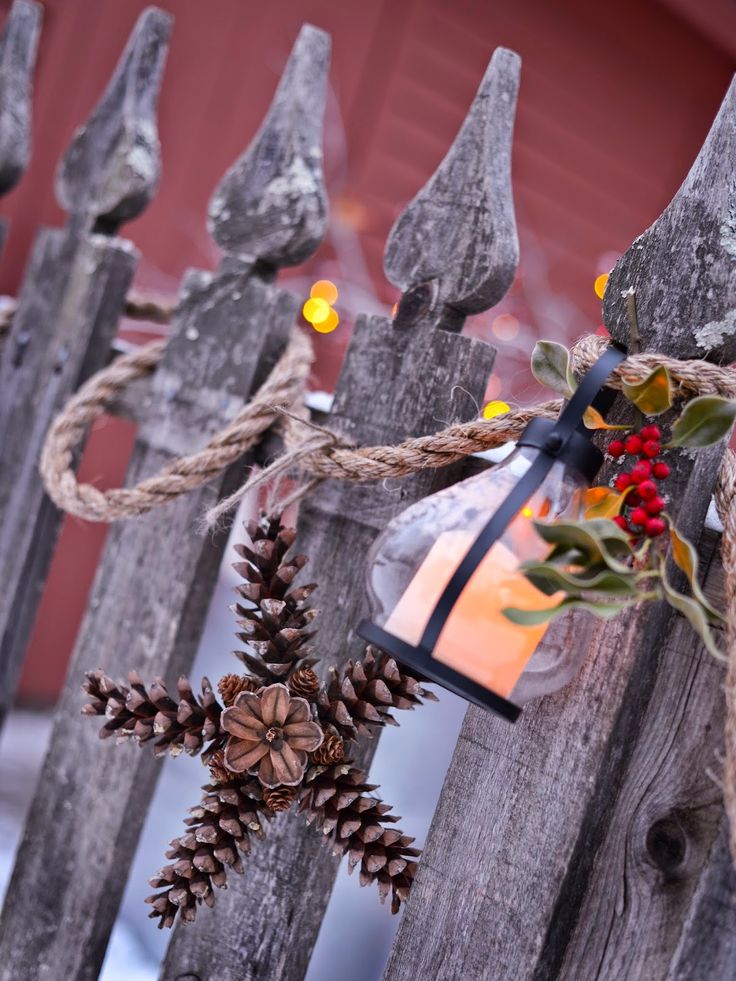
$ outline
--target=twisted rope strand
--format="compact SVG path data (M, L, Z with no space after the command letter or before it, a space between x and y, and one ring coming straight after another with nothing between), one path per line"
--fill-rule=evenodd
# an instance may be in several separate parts
M149 374L161 360L166 342L157 341L120 358L88 380L70 400L50 428L41 454L40 471L47 491L57 507L86 520L109 521L136 516L210 481L242 456L272 424L278 403L295 404L302 400L312 362L312 349L309 340L299 331L293 331L285 351L267 379L250 402L200 450L190 455L173 459L157 474L142 481L132 488L116 488L103 491L91 485L79 483L73 470L75 451L81 442L89 424L105 410L131 381Z

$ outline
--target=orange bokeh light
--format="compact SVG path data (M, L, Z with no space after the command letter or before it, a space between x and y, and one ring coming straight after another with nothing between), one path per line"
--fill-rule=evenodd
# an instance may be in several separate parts
M328 280L319 280L313 284L310 290L310 297L324 300L329 305L334 305L338 298L339 293L335 284Z

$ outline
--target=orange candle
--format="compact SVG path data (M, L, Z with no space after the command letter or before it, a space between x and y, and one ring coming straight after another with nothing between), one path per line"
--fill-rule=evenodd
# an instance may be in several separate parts
M559 597L546 595L533 586L519 570L519 559L499 540L480 563L455 604L443 628L432 656L467 677L508 699L547 626L527 627L514 624L501 613L504 608L542 609L556 605ZM449 580L474 541L475 535L465 531L456 530L442 533L435 542L388 619L384 629L412 645L418 645L431 613ZM533 533L529 521L518 522Z

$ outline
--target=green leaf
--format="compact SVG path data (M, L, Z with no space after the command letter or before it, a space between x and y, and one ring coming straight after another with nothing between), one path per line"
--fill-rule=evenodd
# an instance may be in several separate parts
M661 580L664 597L669 605L684 615L699 635L708 651L719 660L725 661L726 657L717 644L710 628L706 614L702 606L693 598L684 595L675 590L667 579L663 562L661 569Z
M697 551L691 542L679 533L677 529L670 523L669 529L672 546L672 553L675 563L686 575L695 598L704 609L709 618L717 622L724 622L723 616L711 606L700 585L699 580Z
M513 607L504 608L502 612L505 617L513 623L522 626L538 626L548 622L573 609L583 609L605 619L610 619L626 609L631 603L624 603L618 604L590 601L581 596L574 595L564 599L556 606L544 609L526 610Z
M632 556L628 535L611 520L602 518L578 522L568 522L558 521L546 524L542 522L535 522L534 527L543 540L554 546L553 553L557 554L574 550L581 554L581 563L587 566L594 565L602 562L613 571L625 574L631 571L626 561Z
M542 340L536 343L531 358L531 371L538 382L567 398L575 391L576 383L569 366L569 351L562 345L555 342Z
M672 439L668 445L674 447L681 446L698 448L714 444L728 433L736 417L736 402L714 395L707 395L694 398L686 404L681 414L674 424L672 430Z
M529 581L539 589L549 595L561 590L568 593L585 590L619 596L635 594L635 573L632 569L628 575L612 572L604 565L595 566L577 573L567 568L561 568L548 562L536 563L529 562L522 565L520 569Z
M667 411L673 405L672 378L666 366L659 366L650 373L643 381L633 384L622 383L622 391L626 397L647 416L657 416Z

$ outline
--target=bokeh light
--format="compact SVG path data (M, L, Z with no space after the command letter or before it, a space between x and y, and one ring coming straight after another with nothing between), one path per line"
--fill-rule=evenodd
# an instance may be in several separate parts
M498 374L492 374L488 380L486 391L486 398L490 401L497 399L501 393L504 384Z
M594 285L594 289L597 296L601 299L603 299L606 287L610 274L611 273L602 273L595 278Z
M331 309L330 305L325 299L318 297L313 297L306 301L302 309L303 316L308 322L314 326L325 323L330 315Z
M510 410L510 406L506 402L499 400L492 400L486 404L483 410L483 418L487 419L491 419L504 414Z
M496 337L503 341L511 341L518 335L520 328L519 320L513 315L509 313L505 313L497 316L492 323L491 328Z
M329 333L336 329L339 324L339 317L337 313L333 308L329 308L328 316L322 321L317 322L313 321L312 325L315 330L320 333Z
M329 305L334 305L338 298L339 293L335 284L328 280L319 280L313 284L310 290L310 297L324 300Z

